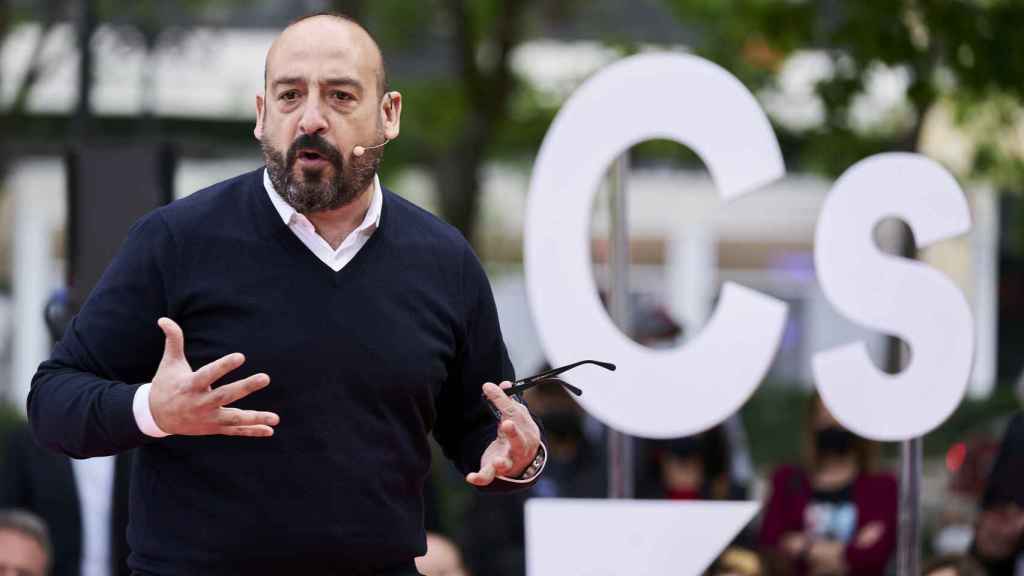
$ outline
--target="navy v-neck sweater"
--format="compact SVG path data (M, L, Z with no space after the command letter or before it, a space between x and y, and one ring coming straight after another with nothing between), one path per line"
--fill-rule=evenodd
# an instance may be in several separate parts
M455 229L389 191L384 191L381 225L354 259L338 273L331 270L295 237L272 207L257 169L161 208L140 220L59 344L34 377L28 402L29 418L40 443L75 457L103 455L138 447L132 479L129 534L131 568L153 574L253 574L320 573L356 574L405 563L424 552L422 488L431 461L427 435L432 432L461 472L478 469L481 453L496 436L496 422L481 397L481 384L513 378L487 278L469 246ZM131 402L138 385L154 377L165 342L155 320L162 316L174 318L184 330L186 355L193 370L231 352L243 352L248 360L222 384L262 371L271 376L271 385L234 404L239 408L275 411L282 418L271 438L144 436L134 421Z

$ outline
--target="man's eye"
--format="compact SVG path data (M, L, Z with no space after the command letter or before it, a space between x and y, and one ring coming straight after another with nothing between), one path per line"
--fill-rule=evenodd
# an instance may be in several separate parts
M298 91L294 90L290 90L280 95L279 98L284 101L289 102L296 100L299 96Z
M332 93L332 97L336 100L342 102L347 102L353 100L352 95L346 92L337 91Z

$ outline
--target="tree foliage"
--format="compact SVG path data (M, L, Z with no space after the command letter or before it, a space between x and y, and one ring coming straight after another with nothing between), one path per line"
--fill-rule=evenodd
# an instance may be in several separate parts
M814 85L826 112L823 123L794 136L802 141L798 163L834 175L869 153L886 150L916 150L925 116L937 103L953 103L962 122L981 114L990 114L993 106L1019 108L1024 96L1024 42L1024 1L1010 0L664 0L680 18L704 30L698 52L725 66L755 91L771 87L778 79L777 71L788 56L808 49L828 55L833 72ZM905 70L909 79L906 97L911 111L911 120L882 133L861 131L851 121L850 109L878 65ZM980 144L971 163L971 176L998 177L1003 185L1020 188L1024 185L1019 159L1006 154L1005 147L993 140Z
M485 164L499 154L504 156L530 153L540 141L555 111L550 104L544 104L514 70L511 59L516 47L533 35L544 18L557 13L562 19L571 15L579 0L559 0L543 3L532 0L426 0L418 3L401 0L328 0L322 6L354 16L366 25L382 44L386 56L425 64L423 71L406 67L393 80L394 87L402 91L406 103L402 137L388 148L387 161L391 167L411 162L428 168L434 179L442 215L472 240L480 202L481 173ZM117 0L91 0L98 24L108 24L128 48L149 52L162 45L179 41L193 24L220 13L223 25L247 4L238 0L140 0L134 3ZM21 19L42 22L44 32L37 43L40 51L54 22L75 20L80 3L70 0L47 0L27 12L15 14L10 0L0 0L0 38ZM47 70L36 57L27 74L20 78L15 107L0 112L2 122L24 116L33 85ZM294 17L303 11L296 6Z
M430 44L440 42L443 66L436 72L399 80L407 105L403 120L403 136L389 152L430 167L437 192L442 216L462 231L471 242L475 239L475 224L479 212L482 169L497 150L515 148L517 144L538 142L554 112L532 99L529 88L514 72L511 59L515 49L529 37L538 15L536 0L434 0L412 3L395 0L379 0L375 2L338 1L336 8L361 13L386 50L408 55L416 49L429 49Z

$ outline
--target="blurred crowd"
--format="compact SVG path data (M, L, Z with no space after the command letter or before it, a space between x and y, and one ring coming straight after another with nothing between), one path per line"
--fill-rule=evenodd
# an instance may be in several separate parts
M799 575L804 576L894 574L898 526L898 481L892 473L879 468L878 447L841 427L816 395L810 396L803 414L803 456L801 461L780 466L769 473L761 516L736 537L707 573L719 576ZM24 576L109 575L128 574L124 540L126 488L124 482L131 455L107 459L88 467L37 447L25 427L6 433L0 492L0 573ZM461 507L450 504L462 478L438 465L427 486L428 554L417 561L419 571L428 576L511 576L525 574L524 503L531 498L602 498L607 492L603 432L559 386L541 386L529 391L528 402L545 427L549 458L542 480L528 491L509 495L474 494ZM931 576L1024 574L1024 413L1019 412L1010 420L979 499L968 545L959 550L931 549L922 573ZM728 432L733 422L729 421L694 437L638 443L636 492L638 498L684 500L739 500L751 498L753 479L735 472L744 458L737 458L735 435Z
M763 485L754 470L741 420L737 415L698 435L661 441L635 441L635 489L637 498L677 500L763 500L761 514L735 538L706 573L715 576L878 576L896 573L899 487L895 474L881 466L879 446L843 428L816 394L809 394L804 406L792 406L792 414L801 418L801 437L794 461L764 472ZM24 422L0 435L0 576L128 576L126 532L131 453L76 461L38 447ZM606 428L585 413L563 387L552 382L527 390L526 402L543 427L549 456L542 478L529 490L512 494L475 493L439 454L425 490L426 555L417 559L417 569L426 576L523 576L526 570L524 505L531 498L604 498L607 494ZM970 514L945 519L933 539L926 540L923 573L928 576L1024 576L1024 413L1018 412L1009 421L999 443L958 455L960 474L950 475L949 492L967 495ZM644 330L648 346L678 336L679 328L670 321Z

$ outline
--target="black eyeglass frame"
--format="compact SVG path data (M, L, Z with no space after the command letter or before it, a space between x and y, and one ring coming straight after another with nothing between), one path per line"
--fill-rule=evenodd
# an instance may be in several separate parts
M583 393L581 389L566 382L556 376L579 366L587 364L592 364L603 368L610 371L616 370L616 365L611 363L594 360L583 360L574 363L551 369L529 377L518 380L510 387L503 390L507 395L519 398L524 391L540 384L550 382L557 383L569 392L580 397Z
M583 395L581 389L566 382L556 376L581 365L588 364L593 364L611 371L616 370L616 364L594 360L583 360L570 364L548 370L532 376L515 381L511 387L502 390L517 403L525 404L522 395L524 391L543 383L556 383L569 392L577 396ZM486 403L491 412L499 421L502 417L501 412L488 400ZM486 399L485 395L480 395Z

